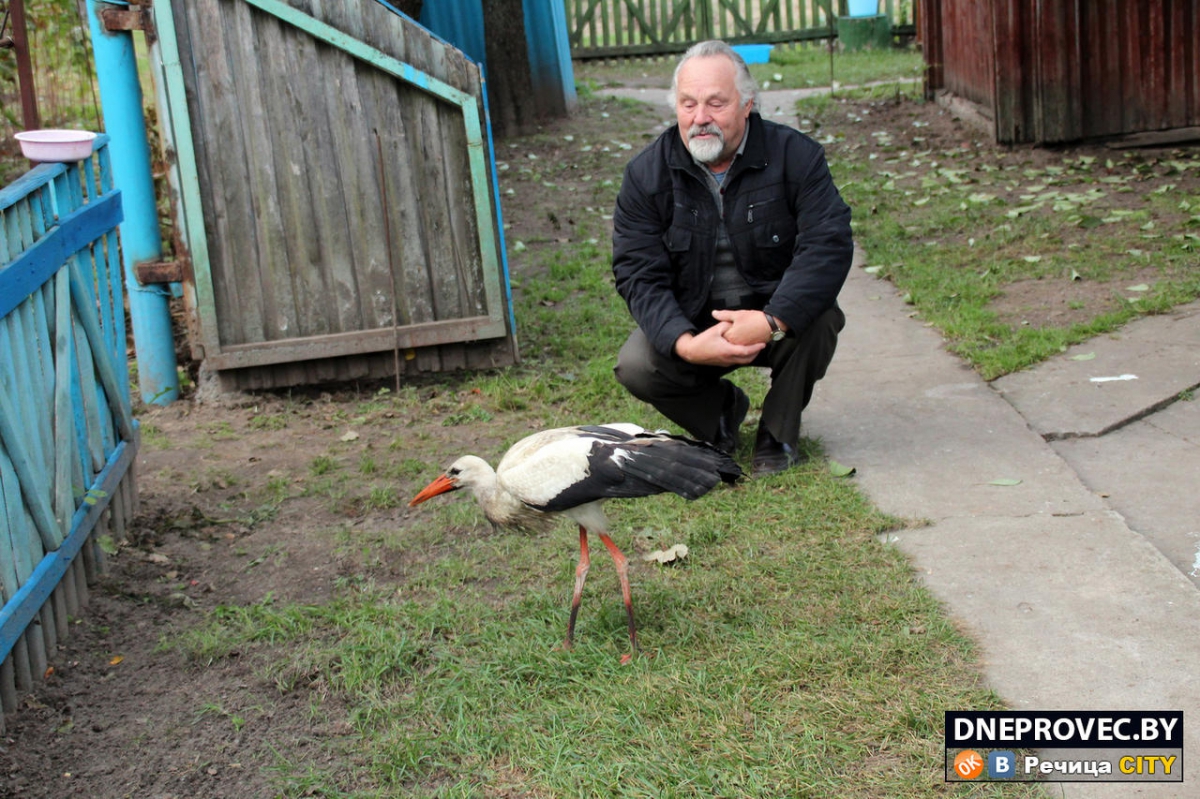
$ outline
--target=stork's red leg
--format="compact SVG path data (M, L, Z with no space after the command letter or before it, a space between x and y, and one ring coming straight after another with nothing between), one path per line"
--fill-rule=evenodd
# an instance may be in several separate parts
M624 603L627 611L628 626L629 636L633 652L637 652L638 648L633 610L632 605L631 590L627 570L627 558L606 533L600 532L599 536L612 557L616 567L622 591ZM627 658L621 660L626 663Z
M590 565L587 530L581 525L579 529L580 551L580 556L577 566L575 584L566 639L563 647L570 649L573 644L573 632L580 604L584 584Z

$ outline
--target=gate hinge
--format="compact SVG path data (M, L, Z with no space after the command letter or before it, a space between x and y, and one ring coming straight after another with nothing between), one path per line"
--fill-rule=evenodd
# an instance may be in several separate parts
M170 261L143 261L134 265L135 274L139 283L144 285L183 282L186 274L185 262L178 260Z
M156 39L156 29L150 8L132 3L127 6L121 6L99 3L96 8L101 29L108 32L140 30L144 32L149 43L153 43Z

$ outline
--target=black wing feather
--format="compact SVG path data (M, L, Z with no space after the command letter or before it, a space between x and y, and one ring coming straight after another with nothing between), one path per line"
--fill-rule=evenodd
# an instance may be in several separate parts
M632 498L670 492L690 500L700 498L722 481L732 483L742 476L742 470L729 455L711 445L682 437L662 434L644 434L631 436L607 427L587 430L595 435L602 433L612 441L596 441L588 454L589 477L562 492L539 510L560 511L598 500L616 498Z

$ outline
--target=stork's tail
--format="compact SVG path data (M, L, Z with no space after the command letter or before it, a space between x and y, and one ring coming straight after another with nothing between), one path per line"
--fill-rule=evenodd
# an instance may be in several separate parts
M725 452L707 443L683 437L659 433L637 441L637 455L623 466L626 472L662 489L691 500L701 497L721 482L733 483L745 474L738 464Z

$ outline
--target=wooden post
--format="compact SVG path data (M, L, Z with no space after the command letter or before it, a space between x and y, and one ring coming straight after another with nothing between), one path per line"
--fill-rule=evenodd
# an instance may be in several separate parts
M20 87L23 121L26 130L33 130L40 127L32 65L28 44L24 4L24 0L10 0L10 12L13 28L12 37L17 63L18 80Z

